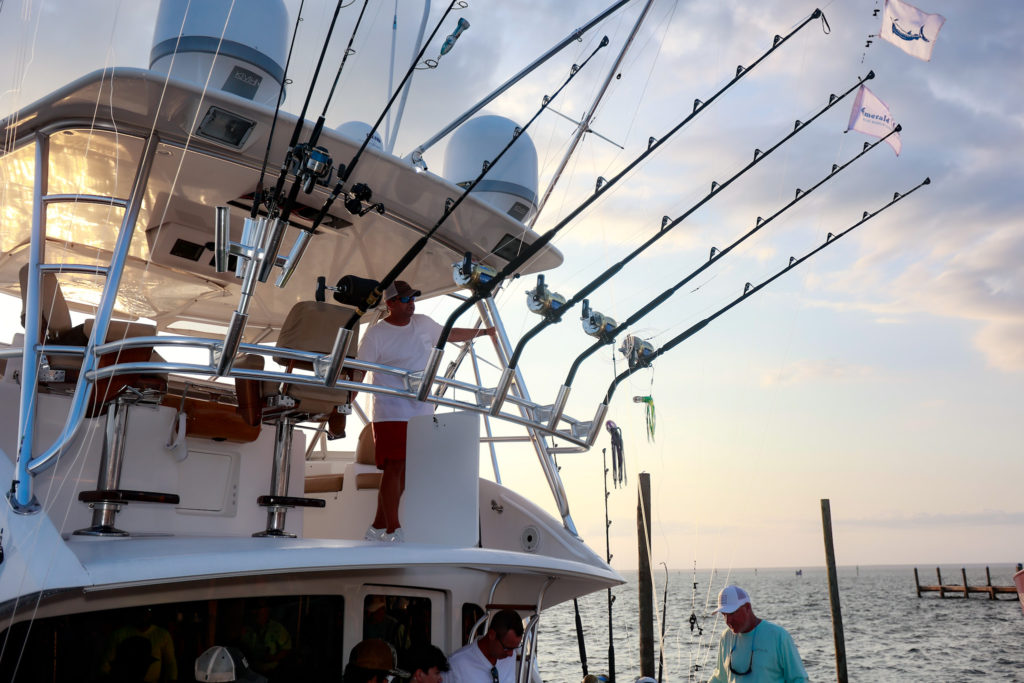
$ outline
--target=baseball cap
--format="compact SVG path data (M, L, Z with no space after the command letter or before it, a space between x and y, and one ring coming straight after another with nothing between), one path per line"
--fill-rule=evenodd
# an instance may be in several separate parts
M246 683L266 683L267 678L250 670L247 660L241 652L233 647L213 646L205 651L195 661L195 679L202 682L215 683L241 682Z
M386 300L390 300L397 297L417 297L421 296L420 290L415 289L405 281L397 280L386 288L384 298Z
M712 613L720 612L724 614L730 614L734 612L742 606L750 603L750 596L745 590L735 585L731 585L722 589L718 596L718 608L712 611Z
M384 640L374 638L361 641L351 651L348 664L366 670L385 672L389 675L408 679L409 673L397 668L397 655L393 647Z

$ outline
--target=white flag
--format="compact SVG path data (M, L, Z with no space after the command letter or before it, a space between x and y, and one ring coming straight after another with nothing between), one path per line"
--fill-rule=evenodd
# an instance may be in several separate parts
M850 117L847 131L852 130L864 133L874 137L881 138L887 135L894 129L896 125L891 116L887 105L876 96L862 84L854 101ZM898 157L902 146L900 134L896 131L885 140L894 150Z
M924 61L930 61L932 49L946 18L938 14L930 14L923 12L902 0L885 0L882 25L879 34L880 38L895 45L907 53Z

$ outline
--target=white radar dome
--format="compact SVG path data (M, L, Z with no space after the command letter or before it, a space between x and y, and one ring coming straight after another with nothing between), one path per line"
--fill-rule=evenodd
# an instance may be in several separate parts
M231 0L161 0L157 18L150 58L150 69L202 85L209 79L210 86L265 104L276 104L284 74L288 43L288 17L284 0L248 0L232 4Z
M472 191L473 195L520 221L527 221L537 211L538 165L536 148L526 133L521 133L518 139ZM481 173L484 161L492 161L511 140L518 125L511 120L497 115L483 115L469 121L454 132L446 148L443 177L463 187L468 187Z
M372 129L371 125L365 122L359 121L351 121L341 124L335 128L336 132L354 141L359 145L363 143ZM379 132L375 131L372 138L367 146L375 149L379 151L383 151L383 143L382 138Z

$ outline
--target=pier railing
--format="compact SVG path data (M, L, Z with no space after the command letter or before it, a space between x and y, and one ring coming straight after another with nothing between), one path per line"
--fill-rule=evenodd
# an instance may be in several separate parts
M937 585L921 585L919 578L918 569L914 567L914 574L917 596L921 597L922 593L929 592L938 592L941 599L950 596L961 596L968 599L971 593L978 593L987 594L990 600L996 600L998 595L1011 595L1016 599L1018 595L1016 586L1000 586L992 584L990 569L986 565L985 569L986 581L985 585L970 585L967 578L966 568L961 568L962 584L944 584L940 568L936 567Z

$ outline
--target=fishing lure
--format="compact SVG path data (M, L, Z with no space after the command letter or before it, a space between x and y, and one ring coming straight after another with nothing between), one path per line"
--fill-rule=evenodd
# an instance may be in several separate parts
M656 415L654 401L652 396L647 395L645 396L634 396L632 400L636 403L641 403L645 404L645 418L648 441L653 442L655 437Z

